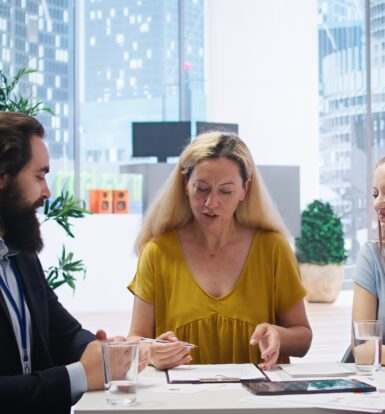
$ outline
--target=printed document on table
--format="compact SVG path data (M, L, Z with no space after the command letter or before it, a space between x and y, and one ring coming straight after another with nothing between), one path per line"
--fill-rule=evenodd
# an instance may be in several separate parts
M347 366L342 364L338 362L322 362L318 363L308 363L286 364L281 364L280 367L288 374L293 378L316 377L339 377L349 375L353 375L356 373L354 367Z
M374 392L368 393L352 393L330 394L313 394L311 397L313 407L332 409L355 411L371 413L381 413L385 408L385 399L382 393ZM304 402L303 398L296 398L299 396L291 396L290 401Z
M252 381L267 380L266 376L256 365L249 363L243 364L231 364L189 365L182 365L167 371L168 383L207 383L229 382Z
M244 398L241 401L257 404L259 408L267 406L269 402L272 406L279 404L288 408L295 406L300 407L315 407L327 409L354 411L369 413L382 413L385 408L385 399L382 395L382 393L372 392L368 393L360 393L322 394L300 395L261 396L252 396Z

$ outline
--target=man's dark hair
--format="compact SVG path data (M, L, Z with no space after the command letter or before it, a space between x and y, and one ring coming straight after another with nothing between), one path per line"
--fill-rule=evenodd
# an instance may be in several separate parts
M21 169L31 160L31 136L36 135L43 138L45 133L43 126L38 120L26 114L13 112L0 112L0 176L7 175L11 177L16 176Z

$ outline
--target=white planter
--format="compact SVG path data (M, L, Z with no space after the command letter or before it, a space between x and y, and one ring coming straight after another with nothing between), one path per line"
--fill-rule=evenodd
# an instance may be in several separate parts
M306 300L309 302L325 302L330 303L335 301L341 289L344 276L344 266L335 264L323 265L325 266L310 264L299 264L303 285L307 291Z

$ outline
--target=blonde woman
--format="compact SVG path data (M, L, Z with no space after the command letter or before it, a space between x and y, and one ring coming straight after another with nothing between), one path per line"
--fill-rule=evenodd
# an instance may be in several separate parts
M376 213L378 221L378 241L369 241L363 245L358 256L353 277L355 283L354 288L352 320L369 320L380 319L385 326L385 261L384 238L385 214L385 157L378 161L374 174L373 181L373 207ZM382 364L385 364L385 348L383 344L382 349Z
M163 339L168 343L151 344L151 363L161 370L187 363L258 363L267 370L276 362L289 362L289 356L303 356L309 349L312 337L303 302L305 291L301 283L296 259L285 237L286 228L271 200L256 169L249 150L240 138L232 134L213 132L200 135L185 148L175 169L165 187L149 210L137 241L137 250L140 255L136 274L128 289L135 295L132 323L129 335ZM194 343L198 348L188 349L183 342Z

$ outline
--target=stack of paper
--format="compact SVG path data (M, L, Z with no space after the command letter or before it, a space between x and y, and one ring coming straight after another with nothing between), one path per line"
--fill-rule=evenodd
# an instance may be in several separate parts
M286 364L280 364L281 368L293 378L316 377L339 377L347 375L353 375L356 373L353 367L347 366L338 362L322 362L318 363L308 363Z

